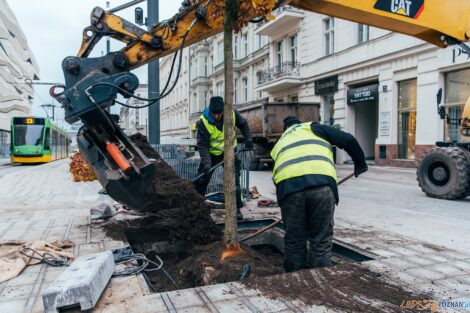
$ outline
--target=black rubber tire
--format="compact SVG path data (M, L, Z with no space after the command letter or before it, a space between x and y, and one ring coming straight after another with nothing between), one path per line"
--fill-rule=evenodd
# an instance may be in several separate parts
M470 164L466 156L465 151L457 147L451 147L447 148L436 148L424 155L419 164L417 170L417 179L422 190L427 196L435 198L452 200L465 198L470 187ZM438 172L441 175L433 175Z

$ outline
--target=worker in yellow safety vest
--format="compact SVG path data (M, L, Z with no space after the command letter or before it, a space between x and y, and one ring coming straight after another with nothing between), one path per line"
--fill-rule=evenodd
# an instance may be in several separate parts
M211 97L209 107L204 110L199 120L196 124L197 132L197 144L201 160L200 165L198 170L198 174L206 174L193 183L199 193L204 196L211 178L212 174L209 170L215 165L224 160L224 141L223 118L224 102L222 97ZM239 128L244 138L245 150L253 150L253 142L248 122L235 110L233 111L234 139L234 149L238 146L234 127ZM235 164L236 198L237 206L237 219L243 219L240 209L243 205L240 183L240 162L236 157Z
M274 161L272 176L276 187L277 197L286 231L284 241L284 267L287 272L295 271L309 267L322 267L331 265L334 208L338 201L337 175L334 163L334 157L333 146L345 149L354 161L356 177L367 171L368 167L366 163L364 153L356 139L350 134L333 127L318 124L314 122L302 123L295 117L289 116L284 121L284 132L272 150L271 155ZM309 254L307 257L307 238L309 242Z

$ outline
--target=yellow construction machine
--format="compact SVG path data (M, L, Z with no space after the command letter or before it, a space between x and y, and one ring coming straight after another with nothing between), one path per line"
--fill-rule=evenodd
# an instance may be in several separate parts
M139 84L137 77L129 71L174 52L173 64L180 59L174 82L170 83L170 78L159 96L152 99L140 99L148 102L147 107L169 94L176 84L181 68L182 48L221 32L224 24L224 0L185 0L177 15L145 30L136 25L98 7L91 12L91 24L83 31L83 41L78 55L65 58L62 64L65 78L65 86L54 86L50 93L64 106L66 122L73 123L81 119L84 125L80 130L78 136L79 147L87 161L93 168L100 182L114 199L142 211L147 210L155 196L151 180L155 174L155 167L129 139L106 109L116 103L118 95L139 98L133 94ZM435 0L251 0L233 0L240 8L236 24L238 29L249 22L256 22L270 18L273 10L284 5L289 5L309 11L328 15L401 33L416 37L440 47L459 45L470 54L470 48L464 44L470 37L470 0L449 1ZM127 44L123 49L98 58L87 58L94 47L103 36L109 36ZM462 132L468 135L469 113L468 106L462 122ZM468 186L468 171L460 175L466 177ZM465 168L470 168L468 158Z

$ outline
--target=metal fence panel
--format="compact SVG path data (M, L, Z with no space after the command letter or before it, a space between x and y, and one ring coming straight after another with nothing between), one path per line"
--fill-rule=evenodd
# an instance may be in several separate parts
M182 179L192 180L195 179L197 175L197 171L200 163L200 158L197 152L192 152L189 145L163 144L159 145L151 145ZM249 153L241 153L239 155L242 167L240 178L241 182L242 194L247 200L249 197L249 170L251 161ZM214 171L207 189L207 194L223 192L223 167L219 167ZM237 149L244 149L243 145L239 144Z

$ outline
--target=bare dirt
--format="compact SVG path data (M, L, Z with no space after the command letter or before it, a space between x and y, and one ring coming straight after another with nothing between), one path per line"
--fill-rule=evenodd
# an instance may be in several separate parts
M129 138L142 150L147 157L155 160L157 174L154 182L157 193L153 211L146 216L137 218L122 218L113 220L103 225L108 236L118 240L141 241L167 241L172 242L183 241L188 243L188 251L184 253L163 256L165 268L177 282L178 288L167 278L162 279L160 272L151 276L160 291L164 291L239 280L244 265L249 264L254 276L261 276L282 273L282 261L275 262L271 260L273 253L259 253L247 246L243 246L243 253L237 257L221 262L220 258L223 250L222 241L222 233L211 217L211 208L194 188L192 182L180 178L172 169L148 143L147 138L140 133ZM152 257L152 251L138 251L143 252Z
M410 300L420 300L431 299L431 296L405 289L401 286L397 285L381 276L381 274L373 272L359 264L339 264L332 267L313 270L305 270L281 276L277 275L255 279L249 279L243 283L249 288L258 289L265 296L275 299L283 298L293 300L299 300L308 305L326 306L332 309L344 312L412 312L414 310L399 308L403 301Z
M358 264L339 264L332 267L310 271L306 270L286 275L276 275L283 272L282 254L264 246L258 251L246 246L241 246L244 252L236 257L221 262L222 250L222 234L210 216L211 208L207 206L203 199L194 189L191 182L180 179L177 175L148 144L145 137L141 135L132 138L146 155L156 160L157 168L157 177L154 183L162 200L157 203L155 213L144 217L121 218L113 220L104 225L107 234L113 238L126 240L131 233L133 243L157 241L186 241L189 247L184 252L161 255L167 275L162 271L148 273L148 279L159 292L240 280L244 267L250 266L252 274L246 279L242 280L248 288L258 289L266 296L274 298L284 298L301 301L308 305L320 305L346 312L413 312L399 308L404 300L418 300L432 298L427 295L419 294L389 282L379 275ZM134 251L146 253L149 258L155 258L155 251ZM172 277L177 284L172 283L168 276Z
M209 244L196 246L191 249L188 254L170 254L161 256L164 262L164 268L176 282L177 286L161 272L151 272L147 274L150 280L158 292L170 291L170 290L191 288L199 286L204 286L241 280L243 271L249 266L250 270L248 278L255 279L265 276L283 273L282 254L268 247L262 247L256 250L248 246L242 245L243 252L237 256L221 261L221 256L224 248L220 241Z

